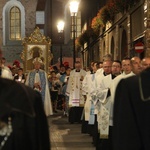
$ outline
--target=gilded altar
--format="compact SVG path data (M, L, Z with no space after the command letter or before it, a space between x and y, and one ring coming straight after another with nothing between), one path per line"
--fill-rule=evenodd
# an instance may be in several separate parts
M25 37L23 40L23 51L21 55L21 57L23 61L24 72L27 73L33 69L34 68L33 63L32 64L34 58L39 57L42 59L43 63L43 66L42 64L41 69L45 70L47 72L49 71L49 67L53 56L50 49L51 45L51 39L48 37L46 37L41 33L39 28L37 27L29 37Z

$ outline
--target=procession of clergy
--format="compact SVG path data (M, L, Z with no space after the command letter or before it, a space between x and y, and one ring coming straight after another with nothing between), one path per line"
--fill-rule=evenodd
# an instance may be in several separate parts
M103 62L91 62L90 70L82 69L81 62L76 61L75 65L75 69L70 70L69 74L66 75L65 66L63 72L55 72L55 70L51 70L57 74L55 78L59 79L60 86L54 88L54 93L56 91L55 100L59 94L64 96L65 100L63 109L67 110L68 121L72 124L73 123L82 123L82 127L81 132L89 134L93 137L93 141L91 141L97 150L112 150L112 145L113 115L114 110L113 109L116 88L121 79L127 78L138 74L150 66L150 58L146 57L141 60L140 58L136 56L132 58L125 58L121 61L117 60L112 60L112 56L108 54L103 57ZM40 58L33 59L34 69L28 73L27 77L22 75L23 69L18 70L18 76L13 77L11 70L2 62L1 63L2 68L1 73L1 77L15 80L18 82L22 82L36 90L40 92L42 97L43 102L46 115L48 116L53 114L54 109L52 105L48 76L46 72L40 68L42 61ZM65 83L66 87L63 94L58 92ZM21 73L21 75L19 75L19 70Z

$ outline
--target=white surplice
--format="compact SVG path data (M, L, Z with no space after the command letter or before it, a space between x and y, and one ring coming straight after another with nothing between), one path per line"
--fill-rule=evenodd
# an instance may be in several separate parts
M11 71L7 69L4 68L6 67L2 68L2 72L1 77L4 78L8 79L13 80L13 77Z
M82 85L83 83L82 88L82 94L85 95L86 95L86 100L84 108L85 114L85 121L89 121L90 117L91 105L92 96L91 98L91 92L94 87L95 81L94 83L95 75L96 74L87 74L84 79Z
M109 89L113 79L112 78L112 74L108 74L110 75L105 76L101 81L99 85L99 87L97 91L97 99L98 99L100 103L100 107L99 112L97 118L98 116L98 128L100 131L100 138L103 139L107 139L108 137L109 129L109 125L111 125L110 122L110 115L112 103L111 100L111 96L107 97Z
M109 134L109 126L113 126L113 111L114 97L116 88L118 84L121 79L129 77L135 74L132 71L131 73L127 75L125 74L124 73L118 76L114 79L112 79L112 75L111 74L104 77L101 81L99 85L99 87L97 91L97 99L99 99L100 103L100 109L98 115L98 128L100 131L100 138L105 139L107 139ZM108 91L109 88L110 90L110 95L111 96L107 97Z
M131 70L131 73L127 74L124 73L124 72L120 75L115 78L112 82L110 88L111 96L112 104L111 117L112 119L113 117L113 108L115 96L115 94L117 86L121 79L127 78L131 76L135 75ZM113 118L112 120L112 126L113 124Z
M71 71L70 74L68 83L66 91L66 95L70 96L69 97L69 107L75 107L73 106L80 107L80 106L83 107L84 105L84 99L82 93L82 82L84 81L81 81L81 77L85 77L86 73L87 72L82 69L80 69L80 72L76 72L75 68L74 70Z
M97 95L97 91L98 91L101 80L105 77L103 69L102 68L98 70L95 74L95 79L93 84L93 88L91 90L91 95L93 102L95 106L95 108L94 113L97 114L98 114L98 112L100 108L100 102L98 100Z

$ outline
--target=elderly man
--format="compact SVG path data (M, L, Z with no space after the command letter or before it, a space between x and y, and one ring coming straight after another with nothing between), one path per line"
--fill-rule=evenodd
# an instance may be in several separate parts
M28 85L29 86L35 90L39 91L41 94L45 110L46 115L48 116L53 114L52 111L52 107L51 103L50 94L48 86L48 81L46 72L44 70L40 69L42 62L42 60L38 57L33 60L34 68L30 73L29 71L29 73L26 80L26 85Z
M112 117L113 103L111 97L110 88L111 84L115 77L121 74L121 62L118 60L114 60L112 64L111 74L108 75L104 77L103 78L99 84L100 85L98 90L97 93L97 99L99 100L100 104L99 112L98 117L98 126L100 133L100 139L101 139L97 145L97 149L111 150L112 148L112 142L111 144L112 138L112 132L113 124Z

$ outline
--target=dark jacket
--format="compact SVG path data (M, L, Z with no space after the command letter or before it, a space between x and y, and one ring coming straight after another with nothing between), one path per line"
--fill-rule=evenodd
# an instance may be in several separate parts
M114 125L113 138L114 150L150 150L150 68L146 69L148 70L143 71L140 75L121 80L121 81L118 85L116 92L116 94L114 106Z
M26 75L22 74L22 78L20 82L23 83L25 83L25 76ZM14 80L17 81L18 81L19 77L19 75L15 75L17 76L14 76Z
M48 129L47 119L45 115L43 105L40 94L22 84L16 83L15 81L11 81L6 79L1 79L0 77L0 120L6 122L9 115L12 119L12 125L13 131L12 133L6 142L2 150L49 150L50 148L49 132ZM0 135L0 144L3 139L2 135L1 137Z

